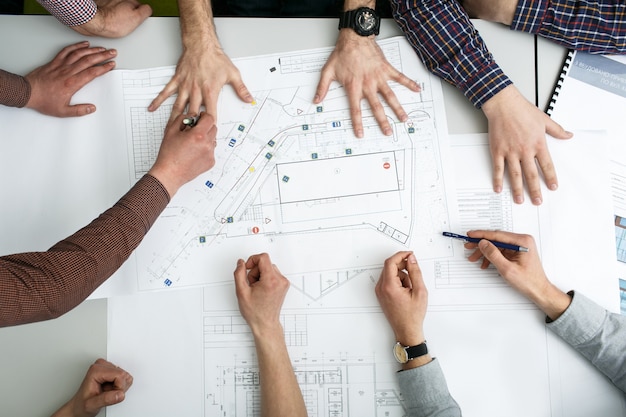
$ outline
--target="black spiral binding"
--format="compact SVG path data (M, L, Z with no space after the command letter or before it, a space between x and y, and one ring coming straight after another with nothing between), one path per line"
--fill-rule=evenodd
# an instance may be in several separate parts
M552 96L545 112L550 117L554 109L554 106L559 95L564 81L569 71L570 66L573 60L575 54L575 50L570 50L567 55L564 62L563 67L560 74L553 91Z

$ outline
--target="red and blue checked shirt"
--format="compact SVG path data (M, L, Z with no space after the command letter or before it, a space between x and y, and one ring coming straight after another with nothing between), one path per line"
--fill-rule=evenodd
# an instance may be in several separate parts
M478 108L497 93L512 83L497 64L459 2L452 0L391 0L394 17L421 59L430 71L460 89L469 100ZM520 0L510 29L533 33L555 41L569 48L595 53L626 53L626 4L617 1Z

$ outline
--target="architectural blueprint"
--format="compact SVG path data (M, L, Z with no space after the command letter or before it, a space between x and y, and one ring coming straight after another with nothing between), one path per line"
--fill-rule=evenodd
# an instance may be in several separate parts
M600 403L608 415L622 415L621 395L588 363L544 328L544 316L506 286L492 269L482 270L464 260L464 249L453 244L454 257L443 259L418 259L429 291L429 305L425 326L430 349L441 362L451 391L467 416L579 416L592 415ZM133 369L133 393L123 403L106 411L111 416L143 414L162 416L176 414L214 416L258 416L260 403L259 378L252 336L238 310L233 284L174 291L145 292L132 296L109 299L109 359ZM407 415L395 374L398 367L391 355L393 336L373 292L381 269L374 267L351 276L327 273L301 280L294 279L280 314L286 342L310 417L377 416L393 417ZM618 306L611 302L612 284L610 255L613 244L612 225L604 220L601 211L610 212L608 187L599 186L608 166L595 164L593 174L578 173L577 157L602 155L601 137L578 135L578 147L561 142L550 150L560 173L575 181L561 181L560 194L548 194L542 210L530 205L510 205L510 196L490 194L483 185L490 175L486 135L452 139L452 157L460 169L455 174L460 196L458 206L470 228L510 223L521 232L531 227L541 249L545 270L558 287L581 291L610 308ZM580 233L591 238L597 244L560 249L550 242L557 235L560 242L574 241ZM478 175L462 176L465 165L481 166L485 165ZM442 283L438 268L452 268L451 279ZM592 262L571 262L571 258L596 260ZM580 206L575 215L566 214L575 206ZM588 197L598 204L581 204Z
M587 268L562 264L567 254L556 255L551 231L566 239L576 232L597 236L599 253L612 245L611 229L591 222L599 216L584 216L590 224L567 228L567 216L556 216L551 211L567 212L563 206L579 203L584 188L586 197L602 201L604 190L590 177L570 189L564 185L563 203L558 204L558 194L551 194L542 208L512 204L508 188L501 194L492 193L487 136L447 139L439 81L427 74L403 39L391 39L381 45L392 63L423 86L419 95L393 86L411 119L400 124L388 108L387 113L395 133L385 138L366 108L365 115L366 137L357 140L352 133L343 89L336 84L320 107L310 102L327 51L309 51L235 60L255 98L253 105L242 103L226 88L220 98L217 165L178 193L138 250L136 259L139 290L138 295L109 299L109 359L134 371L133 395L106 412L111 416L150 415L258 416L260 408L260 381L252 336L238 309L231 276L237 258L266 251L292 283L280 316L288 349L310 417L398 417L406 415L391 349L394 337L373 293L383 260L398 250L415 250L429 291L429 310L425 328L431 350L442 364L451 390L467 416L506 416L551 415L584 415L588 410L569 397L573 390L561 377L579 371L595 383L599 377L576 357L554 361L554 352L565 349L543 326L543 316L505 284L492 267L484 271L467 262L463 244L440 237L442 230L464 231L474 228L506 229L535 235L547 271L563 270L569 286L577 283L597 300L606 294L606 279L586 285ZM160 132L165 117L142 111L172 70L157 69L124 73L130 176L133 181L144 173L158 149L159 136L132 129L144 121ZM596 399L609 392L600 380ZM568 413L574 403L583 413ZM595 152L581 147L581 156ZM565 173L577 169L560 165Z
M384 253L410 248L433 258L450 257L452 248L438 236L454 222L448 206L455 204L453 188L446 183L447 141L439 81L415 63L418 59L406 42L397 38L380 42L390 63L421 84L418 95L398 85L391 85L410 118L405 122L398 121L390 109L386 112L393 129L392 136L384 136L368 108L364 109L364 138L354 137L345 90L335 83L323 102L315 106L312 102L321 69L330 53L329 49L288 53L235 60L254 97L253 104L242 103L228 87L220 94L216 166L181 189L153 227L136 253L138 284L140 290L222 283L230 280L230 264L254 252L270 252L282 266L284 273L305 281L311 276L326 282L328 277L339 285L364 270L380 264L381 256L373 256L372 249L384 248ZM171 111L171 105L164 105L157 112L148 113L146 107L172 74L173 68L122 72L131 181L146 173L156 157L165 124Z

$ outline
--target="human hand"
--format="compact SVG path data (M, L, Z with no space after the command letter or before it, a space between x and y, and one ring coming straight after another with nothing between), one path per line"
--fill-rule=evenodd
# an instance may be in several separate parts
M234 274L236 290L240 312L250 327L255 337L262 334L272 333L279 328L282 333L282 328L280 324L280 313L283 302L290 285L288 279L284 277L272 262L268 254L251 255L246 262L239 258Z
M558 186L557 175L547 145L545 136L546 132L557 139L569 139L574 135L566 131L548 116L524 98L513 85L507 87L495 95L483 105L482 109L488 120L489 137L490 147L493 164L493 183L494 191L501 193L503 182L505 163L508 167L514 201L520 205L524 200L524 191L523 180L527 184L532 203L539 206L542 202L542 195L540 187L540 176L537 166L541 169L545 182L550 190L556 190Z
M195 127L185 127L182 122L184 118L189 116L180 115L167 125L157 158L149 173L160 181L172 197L181 186L195 178L202 173L207 171L215 165L215 159L214 152L217 145L216 137L217 129L213 117L205 113L200 113Z
M395 113L399 120L406 121L408 117L388 83L391 79L415 92L421 91L419 85L394 68L386 59L382 51L376 42L374 37L362 37L350 29L342 29L340 33L335 48L322 70L320 80L313 102L318 105L325 97L332 81L337 81L343 85L348 97L354 134L359 138L363 137L363 130L361 106L361 101L364 97L369 103L374 116L385 135L392 135L392 130L379 97L379 93Z
M52 417L94 417L104 407L122 402L124 400L126 391L129 389L133 382L133 378L129 373L107 361L103 359L99 359L90 366L82 383L75 395L60 409L54 413Z
M118 38L123 37L132 32L152 14L152 10L149 5L140 3L136 0L96 0L98 8L96 14L91 20L84 24L70 27L75 31L85 36L99 36L109 38Z
M242 101L249 103L253 101L252 96L243 82L239 71L218 45L207 49L198 48L198 50L185 48L176 68L174 76L148 107L148 111L155 111L167 98L176 93L178 94L172 109L170 120L184 112L186 107L188 113L198 113L202 104L208 113L217 121L217 102L220 91L225 84L230 84Z
M422 274L414 254L408 251L397 253L386 260L378 282L375 288L376 294L382 309L395 334L396 340L405 346L414 346L424 342L423 324L428 304L428 292L422 278Z
M466 243L465 247L469 249L478 249L467 258L473 263L482 259L481 268L485 269L492 263L500 274L512 287L538 306L545 314L553 320L557 318L567 309L571 300L568 295L553 285L548 279L544 271L535 242L532 236L500 231L488 231L480 230L467 232L469 237L483 239L478 243ZM493 245L489 240L518 245L528 248L528 252L521 252L509 250L502 250Z
M97 108L92 104L84 104L70 105L70 100L75 93L92 80L106 73L115 67L115 63L110 60L118 54L113 48L109 50L99 47L89 47L89 42L81 42L63 48L51 62L35 69L25 76L31 87L31 95L26 107L31 108L43 114L60 117L83 116L94 112Z

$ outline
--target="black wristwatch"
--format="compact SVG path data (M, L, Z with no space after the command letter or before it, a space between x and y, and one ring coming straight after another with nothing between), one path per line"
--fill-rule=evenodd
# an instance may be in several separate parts
M398 341L394 346L393 351L395 359L400 363L404 364L411 360L427 354L428 351L425 340L424 342L418 345L414 346L404 346Z
M380 28L380 18L374 9L366 7L362 7L352 10L343 12L340 16L338 29L349 28L353 29L358 35L363 36L378 35Z

